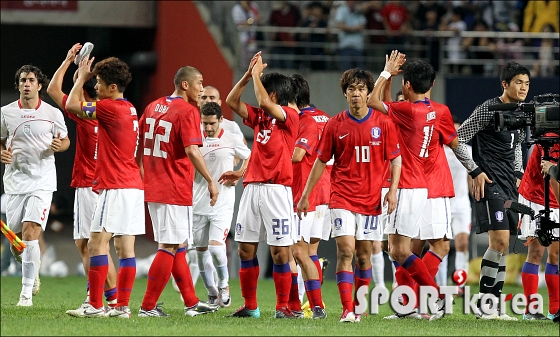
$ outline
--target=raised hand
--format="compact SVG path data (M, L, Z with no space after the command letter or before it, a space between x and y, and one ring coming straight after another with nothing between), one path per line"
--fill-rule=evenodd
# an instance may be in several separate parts
M74 62L75 59L80 50L81 50L82 46L80 43L77 43L73 45L68 52L65 61L68 62Z
M395 76L399 74L401 71L400 69L402 65L406 62L406 55L402 53L398 52L398 50L393 50L390 55L386 55L386 61L384 71L390 72L391 76Z
M89 56L83 58L80 62L78 69L78 77L84 78L84 82L90 79L93 74L91 72L91 67L95 57L89 58Z

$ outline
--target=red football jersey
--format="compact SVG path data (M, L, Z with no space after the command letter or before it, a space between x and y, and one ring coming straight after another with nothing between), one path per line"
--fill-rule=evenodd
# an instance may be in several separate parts
M529 157L521 183L518 189L519 193L527 200L538 204L544 207L544 181L540 165L542 158L544 155L544 149L538 144L533 146L531 154ZM557 163L560 156L560 144L555 144L550 150L549 155L553 158L552 162ZM549 188L550 189L549 198L550 201L549 206L552 208L559 208L559 204L554 195L551 184ZM552 134L544 134L548 136Z
M428 100L411 103L407 101L401 102L384 102L388 107L388 115L393 121L400 131L398 140L401 147L402 163L401 174L399 184L399 188L427 188L428 184L424 174L424 164L429 155L428 146L435 127L436 114L431 107Z
M313 190L312 195L314 199L316 205L321 205L329 203L331 186L330 181L330 175L332 171L332 165L327 165L324 171L316 185ZM317 124L318 130L318 138L320 141L325 125L331 117L323 111L314 107L307 107L300 110L313 117L313 118Z
M166 96L155 100L146 107L140 121L140 142L143 146L143 165L144 171L145 201L184 206L193 206L192 195L195 169L185 151L185 147L192 145L202 146L202 135L200 130L201 120L199 111L181 97L174 97Z
M383 180L383 170L386 161L391 160L400 155L399 145L396 135L388 118L379 112L369 109L368 114L361 120L355 119L348 110L341 112L329 120L325 128L317 150L319 159L324 162L329 161L334 154L334 162L331 177L331 187L330 208L339 208L365 215L376 215L381 214L381 187Z
M313 118L305 112L302 111L299 116L299 127L295 147L303 149L306 153L300 162L294 163L292 164L293 172L292 192L294 204L294 211L297 211L297 205L300 200L308 178L314 163L317 156L316 151L315 151L318 144L318 129L317 124ZM308 211L314 211L316 206L315 202L316 194L314 188L308 201L310 205Z
M244 187L249 183L255 183L278 184L292 187L293 177L292 163L291 161L298 131L299 121L298 112L290 107L282 106L287 118L284 122L280 122L270 116L261 109L246 104L248 112L248 118L244 120L244 124L250 127L254 130L254 138L251 156L244 179Z
M450 197L451 198L455 196L454 186L452 177L448 162L443 146L450 144L453 139L457 137L457 132L455 128L452 116L447 106L430 100L429 102L436 113L436 125L428 147L428 154L424 167L424 171L428 184L428 198Z
M132 104L125 99L103 99L96 102L82 102L82 109L84 113L98 119L98 147L96 167L93 184L93 190L97 191L105 189L143 189L143 182L135 158L138 141L138 119L136 110Z
M62 102L62 107L66 116L76 122L76 148L72 173L72 178L70 186L74 188L91 187L93 183L96 164L97 141L98 121L79 117L76 114L70 113L66 110L66 103L69 95L64 95Z

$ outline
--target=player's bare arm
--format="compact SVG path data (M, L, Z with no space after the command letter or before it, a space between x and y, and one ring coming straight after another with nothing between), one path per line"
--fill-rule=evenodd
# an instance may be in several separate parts
M386 61L385 66L383 71L376 82L373 90L368 101L368 106L383 113L387 116L388 112L383 103L381 95L384 91L384 88L388 79L392 76L396 76L399 72L402 65L406 60L406 55L401 53L396 50L393 50L390 56L386 55Z
M241 100L241 96L243 92L245 87L251 80L251 75L254 64L255 65L257 57L262 53L259 50L251 60L248 69L244 74L242 78L237 82L230 92L226 98L226 104L237 114L244 119L248 119L248 113L247 109L245 105Z
M57 152L62 152L66 151L69 147L70 145L70 141L67 135L66 137L61 139L60 136L60 132L59 132L56 138L54 138L49 147L52 151Z
M88 56L81 60L79 66L78 71L78 75L74 84L70 92L68 97L66 106L66 110L71 113L77 114L80 116L85 117L82 111L81 100L80 101L83 88L83 84L92 76L91 70L91 66L95 58L93 56L90 60Z
M76 43L71 47L66 56L66 57L54 74L47 88L47 92L48 94L58 106L62 108L63 104L63 98L65 94L62 90L62 87L64 76L68 68L73 61L77 53L78 53L82 46L80 43Z
M11 146L7 148L6 147L6 143L7 139L2 139L0 143L1 143L1 148L0 159L3 164L11 164L12 162L12 151Z
M262 83L260 78L263 70L267 64L263 64L261 55L259 56L253 68L252 73L255 94L259 107L263 109L268 115L277 120L283 122L286 120L286 116L283 110L279 105L272 101L271 97L264 87Z
M307 152L303 149L299 147L295 147L294 150L292 158L292 163L296 163L301 162L304 157L306 153Z
M399 154L399 156L391 160L390 173L391 171L391 184L388 192L385 196L383 202L383 206L388 205L388 214L390 214L396 209L397 199L397 192L398 186L400 179L402 163L402 158Z
M326 163L317 158L310 173L300 200L297 206L297 214L300 220L303 219L302 214L307 217L307 211L309 208L309 197L313 189L319 180L326 167Z
M249 163L250 157L244 160L243 161L241 166L238 170L232 171L227 171L222 174L218 180L218 183L223 184L227 186L235 186L237 183L244 175Z
M192 163L195 168L204 178L208 183L208 188L210 195L210 205L214 206L217 200L219 192L217 187L210 174L206 165L203 157L197 145L190 145L185 148L185 151Z

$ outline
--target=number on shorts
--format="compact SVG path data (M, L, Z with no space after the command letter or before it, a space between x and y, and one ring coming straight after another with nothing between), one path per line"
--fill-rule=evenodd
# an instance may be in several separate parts
M366 216L366 220L364 228L366 230L377 230L378 226L378 217L374 216ZM369 229L368 227L369 225Z
M225 229L223 235L224 233L223 241L226 241L227 236L229 232L229 231L227 228Z
M272 227L273 231L273 235L286 235L290 234L289 221L289 219L272 219L273 223ZM279 231L281 228L281 234L280 231Z
M159 120L158 127L164 128L164 134L155 134L155 138L154 143L153 150L144 144L144 155L152 155L155 157L167 158L167 152L161 150L160 143L162 142L166 143L169 142L170 134L172 127L172 123L167 121ZM144 137L146 142L147 139L154 139L154 133L156 126L156 120L153 118L146 118L146 122L149 126L149 130L146 132Z

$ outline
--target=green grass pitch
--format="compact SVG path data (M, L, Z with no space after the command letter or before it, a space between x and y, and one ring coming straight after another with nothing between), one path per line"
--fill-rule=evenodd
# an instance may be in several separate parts
M1 335L38 336L61 335L102 335L106 336L129 335L145 335L149 336L162 335L172 336L233 335L255 336L276 335L294 335L305 336L328 335L335 336L348 335L381 336L385 335L400 336L440 335L489 336L504 336L508 335L527 336L559 336L559 325L549 321L522 321L514 322L477 320L473 315L462 315L462 299L456 299L452 315L446 315L442 320L431 322L427 321L407 320L388 321L382 318L392 313L388 305L382 305L380 314L364 317L360 323L339 323L341 308L335 280L326 280L323 286L323 295L328 317L324 320L281 320L273 318L275 300L274 285L271 279L259 279L258 298L261 315L260 319L241 319L224 317L243 304L238 280L231 280L230 285L233 303L231 307L220 309L217 313L192 317L185 317L179 294L168 284L160 298L160 302L164 302L164 311L172 315L165 318L138 318L137 314L146 286L146 278L136 279L130 302L133 315L131 319L87 318L74 318L66 315L65 310L77 308L85 298L85 277L71 276L64 278L54 278L42 277L41 292L33 298L34 306L30 308L21 308L16 306L21 288L21 277L1 277ZM206 292L200 279L196 287L198 298L206 300ZM518 286L505 286L504 293L519 293L523 290ZM548 308L548 299L545 288L540 288L546 308Z

